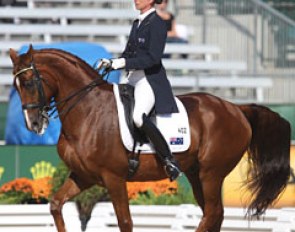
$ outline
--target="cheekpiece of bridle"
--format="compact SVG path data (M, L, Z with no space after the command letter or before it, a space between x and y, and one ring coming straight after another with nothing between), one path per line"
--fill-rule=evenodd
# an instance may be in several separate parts
M46 104L46 100L44 91L42 83L42 78L35 66L33 62L32 62L30 66L30 67L22 69L15 74L14 76L15 80L20 77L19 76L19 75L26 72L30 70L32 70L33 74L33 79L29 80L33 82L34 86L38 87L37 88L38 94L38 102L29 103L27 104L23 104L22 107L23 110L32 109L39 109L39 110L43 116L47 117L48 106Z
M32 109L38 109L42 116L47 119L50 119L53 114L57 111L57 106L68 102L74 98L77 97L76 101L66 108L61 111L58 115L53 118L56 118L63 114L65 114L75 107L75 105L79 103L82 98L86 96L91 90L97 86L108 82L104 80L103 81L103 77L108 75L111 70L105 70L100 74L98 78L94 80L87 85L76 91L65 98L54 104L46 105L46 99L45 94L42 83L43 78L39 73L33 62L32 61L30 67L22 69L14 75L15 81L19 76L19 75L30 70L32 70L34 76L32 80L35 86L37 86L38 96L38 101L36 104L35 102L21 105L23 110ZM48 113L52 108L53 110L48 116Z

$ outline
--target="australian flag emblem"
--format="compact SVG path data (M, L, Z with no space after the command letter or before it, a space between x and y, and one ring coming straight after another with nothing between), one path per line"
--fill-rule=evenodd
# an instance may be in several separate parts
M183 145L183 137L173 137L171 138L170 139L170 145Z

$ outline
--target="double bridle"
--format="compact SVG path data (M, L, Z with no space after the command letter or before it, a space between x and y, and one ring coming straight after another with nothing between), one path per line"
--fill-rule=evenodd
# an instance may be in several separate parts
M42 83L42 79L40 75L33 62L32 62L30 66L30 67L22 69L15 74L14 77L15 81L18 77L19 79L19 75L30 70L32 70L32 71L34 75L32 80L31 81L35 84L36 84L38 92L38 103L33 103L23 104L22 107L23 110L32 109L36 109L36 108L43 111L46 107L46 102L45 95Z
M45 79L41 76L34 63L32 62L28 68L24 68L17 72L14 76L15 82L19 75L28 71L31 69L34 75L31 81L37 86L38 96L38 101L36 104L35 102L21 105L23 110L32 109L38 109L42 116L47 119L50 119L57 110L57 106L63 104L63 105L68 102L75 97L77 97L76 101L74 101L71 105L64 109L56 116L53 118L56 118L61 115L68 113L72 109L95 87L99 85L108 83L102 78L109 73L105 71L101 74L99 74L99 78L94 80L87 85L78 90L61 100L55 103L53 99L48 105L46 102L46 98L42 82L43 80L45 84L49 85ZM53 110L49 115L48 112L53 109Z

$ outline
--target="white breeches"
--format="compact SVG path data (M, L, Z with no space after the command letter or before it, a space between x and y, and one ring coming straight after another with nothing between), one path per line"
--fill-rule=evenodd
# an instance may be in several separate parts
M148 115L151 111L154 106L155 102L155 97L152 89L146 78L142 79L136 83L134 91L135 104L134 108L133 119L135 124L138 128L142 126L143 124L143 114L144 114Z
M136 127L140 128L143 124L143 114L144 114L148 115L151 111L154 106L155 102L155 98L154 93L152 89L145 76L139 75L131 75L128 80L128 84L134 86L134 95L135 103L133 115L133 119L136 126Z

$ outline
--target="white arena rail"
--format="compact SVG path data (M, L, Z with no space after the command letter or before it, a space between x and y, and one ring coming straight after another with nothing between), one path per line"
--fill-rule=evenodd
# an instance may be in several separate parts
M180 44L168 43L165 47L165 53L170 54L173 56L178 55L197 56L203 56L204 59L209 62L209 61L213 60L213 56L218 56L220 53L220 48L214 45L206 44L199 44L195 45L191 44ZM46 44L50 44L43 41L5 41L0 44L0 52L3 53L3 59L8 54L10 47L17 50L24 45L32 44L34 47L34 44L39 45ZM110 52L115 55L117 54L121 54L125 48L125 44L122 44L118 42L100 42L102 43L95 43L106 48Z
M176 90L179 88L188 92L193 92L200 91L202 88L207 89L213 88L224 89L239 89L237 88L246 89L253 89L255 92L255 99L247 99L247 102L251 101L260 103L264 102L264 90L268 89L273 87L273 81L271 78L264 76L232 76L223 77L221 76L201 76L197 77L187 76L169 76L169 80L172 87ZM238 99L234 99L238 102L241 101Z
M196 226L200 220L202 215L200 208L193 205L167 206L137 206L130 206L133 219L134 228L134 232L194 232ZM295 208L269 209L262 219L258 221L256 220L248 221L245 217L245 210L240 208L225 208L225 219L222 227L222 231L257 232L295 232ZM48 232L56 231L54 226L53 219L49 212L49 205L0 205L0 231L9 232ZM86 232L119 232L117 225L117 220L111 203L98 203L93 210L91 219L88 224ZM63 212L65 219L67 230L73 232L80 232L80 222L78 218L78 213L76 207L73 203L67 203L64 207Z
M9 8L5 7L0 7L0 19L16 19L20 20L25 19L30 19L39 20L44 19L48 20L55 19L59 19L61 24L64 25L68 24L68 20L87 20L91 21L96 20L117 20L115 21L122 20L128 20L125 22L133 21L139 13L132 9L108 9L86 8L72 8L68 10L61 8L32 8L30 9L22 7L13 7Z
M170 59L165 58L161 60L163 60L164 67L165 65L166 70L185 70L198 71L227 72L231 72L231 74L235 74L236 72L240 72L245 70L246 68L246 63L237 61L215 61L193 60ZM12 63L9 57L7 56L3 56L5 57L1 57L0 68L7 68L12 67Z
M41 3L48 4L56 4L63 3L61 4L67 3L67 7L68 5L70 7L72 3L98 3L102 4L106 3L111 4L109 3L116 4L122 4L122 3L126 4L130 4L131 1L129 0L82 0L84 1L78 0L17 0L17 2L27 2L28 8L36 8Z
M35 36L40 36L44 37L44 42L52 42L52 36L68 36L66 37L74 36L79 36L83 37L96 36L118 38L120 40L124 37L128 36L130 31L130 25L114 25L110 26L106 24L102 25L78 25L76 24L72 25L42 24L29 24L24 26L23 24L5 24L1 23L0 26L1 30L0 31L0 35L5 36L26 36L30 37L34 35Z

